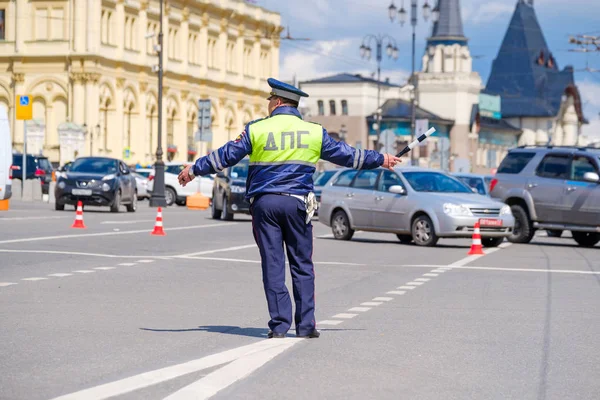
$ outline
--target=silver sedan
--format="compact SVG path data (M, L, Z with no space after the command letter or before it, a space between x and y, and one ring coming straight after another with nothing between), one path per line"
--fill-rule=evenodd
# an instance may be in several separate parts
M483 245L487 247L497 247L514 229L514 218L511 213L510 207L503 203L475 193L461 181L441 171L411 167L404 167L391 171L383 169L363 170L342 169L323 187L318 220L331 228L335 239L350 240L356 230L395 233L402 243L409 243L413 241L418 245L427 246L435 246L439 238L472 238L475 223L479 222Z

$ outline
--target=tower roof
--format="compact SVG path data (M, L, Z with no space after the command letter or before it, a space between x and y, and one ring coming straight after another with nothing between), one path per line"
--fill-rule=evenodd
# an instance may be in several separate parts
M460 7L460 0L438 0L439 19L434 23L431 36L428 40L428 44L432 45L439 44L454 44L452 43L466 44L467 39L464 35Z
M574 95L580 120L584 120L581 110L578 91L575 85L572 67L567 67L560 71L558 65L547 44L536 16L532 1L518 0L515 10L496 58L493 62L485 93L498 95L502 96L501 109L503 117L512 117L529 116L533 117L556 116L559 111L563 95L567 92Z

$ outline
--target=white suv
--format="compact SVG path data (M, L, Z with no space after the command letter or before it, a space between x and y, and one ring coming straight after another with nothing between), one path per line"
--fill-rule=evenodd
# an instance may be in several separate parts
M184 187L180 185L177 178L179 173L187 164L179 162L165 162L165 196L168 207L175 203L178 205L185 205L187 196L192 195L198 192L212 200L213 183L213 179L211 176L199 177ZM153 168L149 178L148 187L147 189L150 194L153 190L155 172Z

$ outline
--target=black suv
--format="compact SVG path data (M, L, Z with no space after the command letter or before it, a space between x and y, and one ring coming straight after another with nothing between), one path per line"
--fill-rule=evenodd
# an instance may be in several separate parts
M246 187L246 182L248 175L249 165L249 161L246 157L236 165L226 169L224 171L217 174L214 180L212 201L211 206L212 214L212 218L217 219L222 218L225 220L233 220L234 213L240 213L249 214L250 203L245 199Z
M508 240L517 243L528 243L533 237L537 229L546 229L550 236L560 236L563 230L570 230L575 241L581 246L590 247L600 242L600 150L595 148L546 146L523 146L510 151L503 160L490 184L490 195L510 205L515 219L515 228Z
M121 205L125 205L129 212L137 211L137 187L135 178L123 161L111 158L99 157L83 157L75 160L58 178L55 193L55 210L63 210L66 204L75 205L81 200L83 205L98 206L109 206L112 212L118 212Z
M27 159L26 172L27 176L26 179L39 179L42 187L42 194L49 194L49 185L52 180L53 168L47 157L41 156L35 156L27 153L26 161ZM13 168L13 179L17 179L21 180L23 173L22 169L23 165L23 155L19 153L14 153L12 162Z

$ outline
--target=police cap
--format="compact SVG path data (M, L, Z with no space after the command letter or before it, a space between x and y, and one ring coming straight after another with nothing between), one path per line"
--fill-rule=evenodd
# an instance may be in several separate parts
M280 97L291 100L298 103L301 97L308 97L308 94L293 86L289 84L280 81L270 77L267 81L270 87L272 88L268 100L270 100L272 96Z

